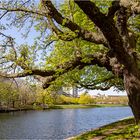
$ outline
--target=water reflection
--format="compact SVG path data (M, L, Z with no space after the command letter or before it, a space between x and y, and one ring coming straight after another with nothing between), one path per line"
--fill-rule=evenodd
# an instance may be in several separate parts
M9 139L7 138L14 139L63 139L70 136L78 134L84 131L92 129L120 119L132 115L131 111L129 107L105 107L107 108L103 108L81 109L65 109L42 111L32 111L22 112L6 113L0 114L0 139Z

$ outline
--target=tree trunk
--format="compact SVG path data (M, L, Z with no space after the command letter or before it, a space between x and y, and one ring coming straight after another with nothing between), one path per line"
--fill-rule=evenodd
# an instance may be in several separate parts
M129 106L131 107L135 120L135 121L137 124L140 123L140 78L139 73L138 71L136 75L136 73L134 74L131 73L127 71L125 71L124 76L124 83L126 91L128 95L129 102Z
M12 106L14 109L15 105L15 101L12 101Z

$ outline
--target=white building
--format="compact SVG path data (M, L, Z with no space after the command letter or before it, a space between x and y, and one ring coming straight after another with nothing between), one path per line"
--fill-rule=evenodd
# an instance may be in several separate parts
M78 97L78 88L76 87L61 87L59 91L58 90L58 94L63 94L68 96L77 97Z

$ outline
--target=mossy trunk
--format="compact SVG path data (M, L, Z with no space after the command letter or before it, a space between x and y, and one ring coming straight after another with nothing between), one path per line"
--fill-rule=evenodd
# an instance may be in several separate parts
M135 120L138 125L140 122L140 83L139 72L137 75L135 72L135 75L131 73L126 72L124 75L124 81L125 87L128 97L129 101L129 105L131 108L134 115Z

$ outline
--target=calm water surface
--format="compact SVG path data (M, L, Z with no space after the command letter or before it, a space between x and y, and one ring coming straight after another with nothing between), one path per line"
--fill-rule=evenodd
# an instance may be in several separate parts
M38 111L34 111L5 113L1 113L0 116L0 139L42 139L53 140L64 139L66 138L94 128L116 121L125 117L132 116L132 113L129 107L103 107L105 108L101 108L79 109L60 109L56 110Z

